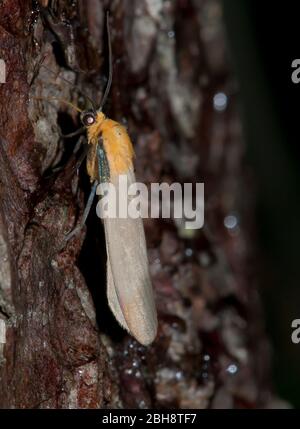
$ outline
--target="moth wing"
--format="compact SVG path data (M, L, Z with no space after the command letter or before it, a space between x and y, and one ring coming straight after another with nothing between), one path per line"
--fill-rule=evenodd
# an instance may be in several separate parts
M107 257L107 276L108 288L107 293L109 306L114 315L122 327L129 331L141 344L148 345L154 340L157 330L157 316L149 270L143 222L141 218L133 219L129 217L124 218L103 218L106 239ZM131 170L127 173L128 185L135 182L135 177L133 171ZM114 181L115 186L118 194L118 182Z
M119 302L118 297L116 293L116 290L112 273L111 265L109 256L108 255L108 248L107 251L107 292L108 302L111 310L117 320L122 327L128 331L129 331L129 329L124 318Z

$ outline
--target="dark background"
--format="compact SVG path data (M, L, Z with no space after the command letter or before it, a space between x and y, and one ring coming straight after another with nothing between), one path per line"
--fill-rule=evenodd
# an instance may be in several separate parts
M257 219L260 253L258 257L261 273L260 277L267 328L272 340L273 370L275 387L283 399L287 400L295 407L300 408L300 344L296 345L291 342L291 323L293 319L300 318L299 257L300 230L298 224L300 218L299 191L299 167L300 153L299 144L300 84L294 84L291 79L293 59L300 58L299 9L296 1L280 2L263 2L256 0L233 0L223 1L226 27L233 60L240 86L241 95L240 100L249 161L253 167L258 194L257 207Z

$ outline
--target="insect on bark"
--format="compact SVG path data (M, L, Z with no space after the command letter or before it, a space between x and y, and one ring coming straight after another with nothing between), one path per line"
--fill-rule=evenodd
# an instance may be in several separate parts
M127 218L103 218L105 234L107 257L107 295L109 307L120 325L124 328L143 345L148 345L154 340L157 330L157 316L149 270L143 222L141 217L133 219L128 216ZM106 182L112 183L118 192L118 179L120 175L127 175L128 184L135 183L133 163L134 150L130 139L125 128L121 124L106 117L102 111L108 96L112 80L112 53L109 24L109 17L107 13L107 28L109 52L109 79L99 108L95 109L82 111L80 117L87 135L88 150L87 155L87 169L92 185L92 190L83 217L82 225L87 217L99 183ZM66 241L74 236L80 227L80 225L67 235Z

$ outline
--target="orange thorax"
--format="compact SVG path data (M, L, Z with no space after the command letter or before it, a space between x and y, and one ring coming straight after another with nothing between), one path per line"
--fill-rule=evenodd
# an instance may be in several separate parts
M132 169L132 161L134 154L134 152L132 144L125 127L124 127L117 122L107 118L105 116L102 112L98 112L95 123L88 127L87 130L88 143L94 147L91 150L92 156L89 157L87 165L88 173L93 181L97 176L95 169L98 160L92 158L97 157L96 150L99 138L102 137L104 148L109 165L110 173L111 178L122 174L126 174L131 167Z

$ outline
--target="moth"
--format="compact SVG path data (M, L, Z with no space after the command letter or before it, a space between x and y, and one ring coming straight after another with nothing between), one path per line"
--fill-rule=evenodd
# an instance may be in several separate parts
M154 340L157 330L157 316L149 270L143 221L141 217L133 219L129 217L125 218L103 218L106 243L107 261L107 296L110 309L121 326L125 329L143 345L148 345ZM121 124L106 117L102 110L108 96L112 80L112 54L108 16L107 14L107 29L109 49L109 77L105 92L99 108L82 111L80 117L87 136L87 171L92 184L92 188L81 224L85 222L92 204L99 183L108 182L118 188L118 179L120 175L127 175L128 185L136 182L133 164L134 150L129 136L126 129ZM67 235L66 240L72 239L80 226Z

